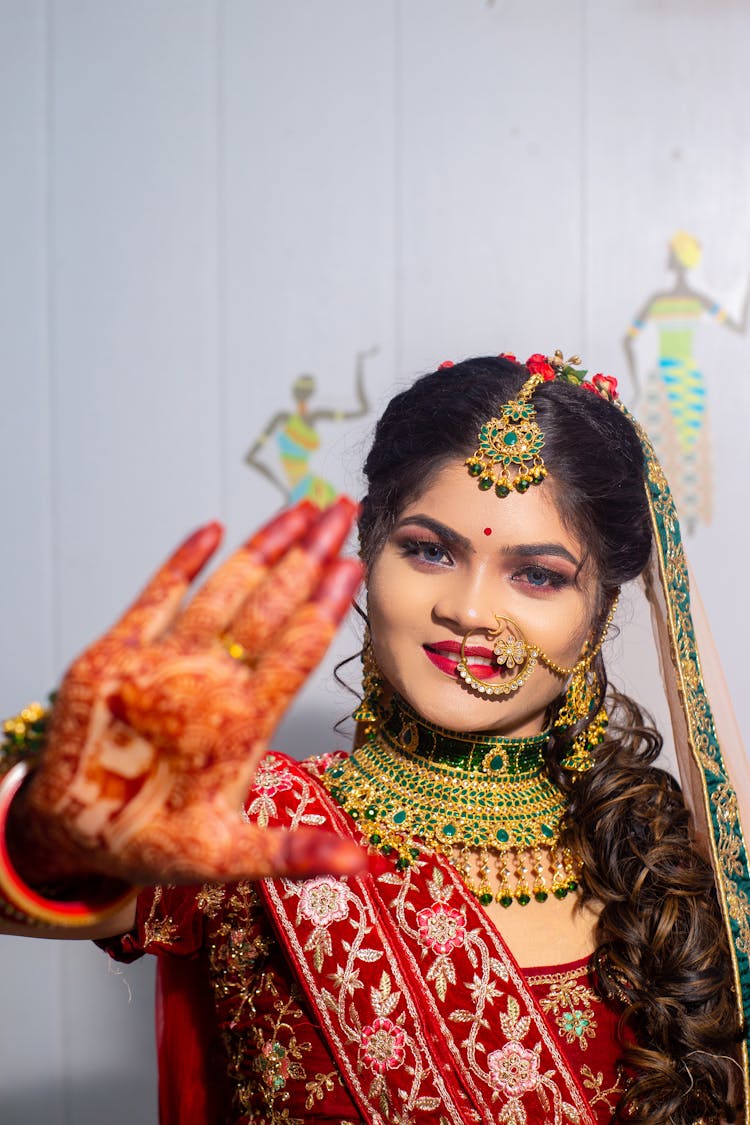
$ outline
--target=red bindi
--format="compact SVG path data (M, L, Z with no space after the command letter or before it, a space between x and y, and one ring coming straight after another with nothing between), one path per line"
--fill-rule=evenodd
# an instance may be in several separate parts
M488 536L492 534L492 529L488 527L484 527L484 533L487 537Z

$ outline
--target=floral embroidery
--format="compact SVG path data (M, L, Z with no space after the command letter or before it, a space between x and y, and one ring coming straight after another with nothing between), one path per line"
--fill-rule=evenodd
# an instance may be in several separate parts
M536 1051L526 1049L519 1042L509 1042L502 1049L491 1052L487 1059L487 1064L493 1085L500 1091L514 1098L533 1091L539 1083L539 1059Z
M196 905L199 910L210 918L214 918L220 909L226 893L226 885L208 883L203 885L200 891L196 897Z
M404 1046L406 1037L402 1029L387 1018L377 1018L372 1024L363 1028L361 1038L362 1056L365 1062L375 1074L383 1074L388 1069L395 1069L401 1065L405 1055Z
M587 986L575 982L577 978L586 973L588 969L584 968L561 974L555 974L541 979L550 984L547 996L540 999L542 1010L554 1013L561 1036L569 1044L577 1043L582 1052L588 1049L588 1040L595 1038L597 1030L597 1021L594 1014L595 995Z
M418 912L417 921L419 928L419 938L423 945L436 954L446 954L463 945L466 933L465 920L462 913L441 903L437 903Z
M298 914L309 921L315 926L326 926L332 922L346 919L348 912L348 891L345 885L331 876L322 876L306 882L300 896Z
M247 810L248 815L254 819L260 827L267 827L270 819L278 815L278 811L273 798L280 793L290 790L294 784L294 779L290 770L286 768L282 760L272 755L267 755L259 768L254 785L254 791L258 794L250 804Z
M621 1075L618 1071L615 1083L612 1087L604 1089L604 1076L600 1070L595 1077L589 1066L585 1065L581 1068L584 1087L593 1091L590 1101L592 1106L602 1101L611 1113L615 1112L616 1106L622 1093L621 1080ZM614 1101L609 1101L611 1096Z

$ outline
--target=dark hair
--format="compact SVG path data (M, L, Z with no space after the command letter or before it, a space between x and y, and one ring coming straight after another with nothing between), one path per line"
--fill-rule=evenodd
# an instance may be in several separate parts
M623 1040L623 1059L630 1081L619 1106L628 1121L685 1125L699 1118L733 1120L729 1054L739 1034L731 994L731 968L710 865L692 843L687 810L675 780L653 764L662 742L634 702L609 687L601 654L594 664L600 704L606 696L612 717L607 739L596 751L594 767L576 779L559 765L585 722L553 736L548 747L548 769L570 798L565 837L583 858L583 898L602 904L594 960L603 994L623 1005L622 1025L634 1030L637 1041ZM545 443L541 454L551 477L538 487L552 487L562 520L591 554L601 586L599 612L602 622L617 588L640 575L648 562L652 539L641 442L629 418L609 402L578 386L557 380L539 385L532 398ZM368 487L359 522L361 554L368 565L376 558L404 507L419 496L447 463L472 456L481 426L521 389L529 370L505 358L472 358L426 375L392 399L379 422L364 469ZM559 700L548 718L555 720Z

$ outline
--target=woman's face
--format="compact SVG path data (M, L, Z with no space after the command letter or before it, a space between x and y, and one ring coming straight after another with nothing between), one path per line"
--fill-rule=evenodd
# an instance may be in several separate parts
M489 698L468 688L456 673L460 644L466 633L471 670L486 668L482 679L509 674L490 661L492 644L481 634L496 627L495 614L512 619L520 628L527 642L541 648L555 663L567 667L575 665L591 632L599 594L597 576L590 560L582 566L583 546L563 525L555 505L555 485L551 478L522 495L514 492L504 499L480 490L462 462L450 462L418 498L406 506L368 574L368 611L375 658L386 680L428 721L451 729L517 736L541 732L547 707L561 692L566 682L539 663L523 686L508 695Z

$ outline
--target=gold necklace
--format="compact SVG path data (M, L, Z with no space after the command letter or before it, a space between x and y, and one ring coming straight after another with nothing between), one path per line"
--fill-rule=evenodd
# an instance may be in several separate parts
M475 737L429 724L396 696L371 728L364 744L327 770L322 779L332 796L360 826L368 842L388 856L396 855L396 867L405 870L419 854L414 842L419 839L454 864L465 883L484 906L496 901L505 906L546 900L550 891L560 899L577 888L581 864L560 841L560 825L567 807L567 797L550 778L543 759L550 732L526 738ZM490 863L495 865L499 890L493 892L490 880Z

